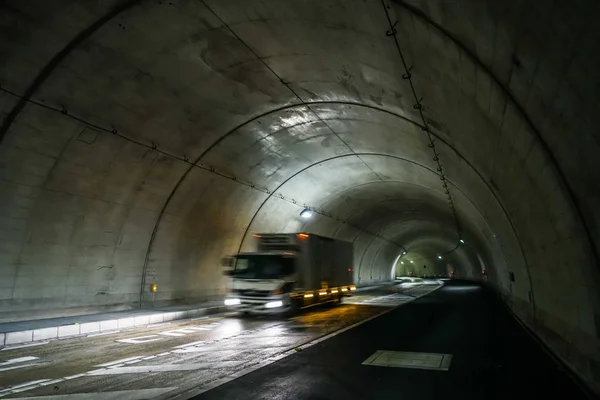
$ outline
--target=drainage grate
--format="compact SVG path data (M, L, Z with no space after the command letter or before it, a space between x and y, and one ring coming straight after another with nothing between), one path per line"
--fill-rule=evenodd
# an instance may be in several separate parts
M436 370L441 370L446 371L449 369L452 355L448 354L428 353L402 352L392 351L378 350L362 363L364 365L405 368Z

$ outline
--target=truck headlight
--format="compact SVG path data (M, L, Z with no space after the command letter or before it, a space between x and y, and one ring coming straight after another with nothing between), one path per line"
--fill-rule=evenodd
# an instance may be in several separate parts
M284 306L282 301L274 301L272 302L266 303L265 306L267 308L276 308Z
M240 305L239 304L241 303L239 298L228 298L227 300L226 298L224 302L226 306Z

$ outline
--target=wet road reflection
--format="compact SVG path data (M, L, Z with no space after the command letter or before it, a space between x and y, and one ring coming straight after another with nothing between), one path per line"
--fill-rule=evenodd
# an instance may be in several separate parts
M15 398L53 395L58 397L53 399L71 399L73 394L90 393L94 399L111 398L135 399L140 398L172 398L176 395L190 396L224 381L293 353L312 341L371 318L435 289L438 284L430 281L431 284L406 286L398 285L361 293L340 305L310 309L293 318L259 317L242 317L235 315L222 315L211 318L185 320L126 331L111 335L54 341L42 346L0 352L0 370L4 362L12 368L0 371L0 397Z

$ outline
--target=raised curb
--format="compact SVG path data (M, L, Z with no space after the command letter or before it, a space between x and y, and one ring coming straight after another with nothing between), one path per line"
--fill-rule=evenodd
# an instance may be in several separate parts
M159 312L145 315L115 319L114 318L99 321L61 325L17 331L5 332L0 332L0 347L25 344L38 341L49 340L80 336L90 334L145 326L155 323L159 323L220 313L226 311L226 307L222 306L215 306L206 308L197 308L183 311Z

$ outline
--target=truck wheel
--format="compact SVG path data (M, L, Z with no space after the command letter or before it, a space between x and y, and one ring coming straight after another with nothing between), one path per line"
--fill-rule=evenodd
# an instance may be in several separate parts
M342 303L342 296L340 296L331 301L327 302L326 305L326 306L331 307L335 307L340 304Z

